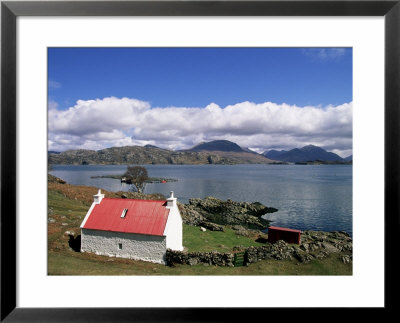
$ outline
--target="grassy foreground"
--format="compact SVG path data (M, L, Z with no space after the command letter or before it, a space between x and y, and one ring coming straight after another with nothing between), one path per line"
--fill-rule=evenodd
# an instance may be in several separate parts
M97 193L97 188L49 182L48 187L48 275L55 275L352 275L352 265L342 263L340 254L333 254L326 259L314 260L307 264L302 264L295 260L266 260L257 262L246 267L220 267L201 264L192 266L184 265L179 265L172 267L147 262L101 256L73 251L69 245L69 239L68 231L76 236L80 234L79 226L91 204L92 196ZM243 247L263 245L254 241L254 238L237 235L234 230L226 227L226 232L200 231L198 227L183 225L183 244L188 251L211 251L230 252L234 246L245 246ZM115 193L105 192L106 196L114 197Z

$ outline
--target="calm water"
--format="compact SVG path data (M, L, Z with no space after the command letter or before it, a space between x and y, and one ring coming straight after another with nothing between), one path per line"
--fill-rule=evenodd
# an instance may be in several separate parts
M265 205L277 208L278 212L266 215L267 219L274 221L272 225L294 228L302 230L320 230L329 231L342 230L352 234L352 165L322 165L318 166L304 165L146 165L150 177L176 178L176 182L146 184L145 193L159 192L167 196L172 190L180 202L187 203L189 198L212 196L222 199L231 199L237 201L260 202ZM76 166L54 165L51 174L66 180L69 184L94 186L111 191L125 191L129 190L129 185L121 184L119 180L103 178L90 178L90 176L123 174L126 170L126 166L115 165L103 166Z

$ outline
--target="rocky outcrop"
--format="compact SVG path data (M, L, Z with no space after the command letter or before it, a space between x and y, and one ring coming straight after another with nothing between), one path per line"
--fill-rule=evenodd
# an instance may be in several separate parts
M216 224L211 222L204 221L200 223L200 226L204 227L206 229L213 231L224 231L224 226Z
M291 260L296 259L302 263L307 263L314 259L320 259L325 258L331 254L338 253L343 253L342 260L344 263L348 263L352 262L352 238L345 232L304 231L301 237L301 241L300 245L291 245L281 240L273 244L267 242L264 246L246 248L245 261L246 265L252 263L265 259L275 259L280 260L289 259Z
M343 251L352 252L352 239L348 233L341 231L328 232L320 231L313 231L309 230L303 232L301 236L301 240L300 249L307 251L311 251L324 249L332 253L333 252Z
M262 215L277 211L277 209L266 206L258 202L248 203L250 202L237 202L230 200L221 200L214 197L207 197L203 199L197 198L190 199L188 204L180 204L180 210L184 223L191 225L200 225L205 222L210 222L221 225L239 225L244 227L247 229L254 229L263 230L268 226L270 222L262 218Z
M199 224L207 220L198 212L198 211L192 208L188 207L189 206L178 202L178 206L183 222L183 223L194 226L198 226Z
M48 174L48 181L49 183L53 183L66 184L66 181L63 180L57 177L50 174Z
M240 225L234 225L230 227L234 230L237 235L248 237L255 237L260 235L260 230L250 229L248 229Z
M107 195L111 197L122 198L134 199L145 200L164 200L166 199L164 195L160 193L152 193L148 194L128 191L128 192L123 191L120 191L116 192L109 192L111 193Z

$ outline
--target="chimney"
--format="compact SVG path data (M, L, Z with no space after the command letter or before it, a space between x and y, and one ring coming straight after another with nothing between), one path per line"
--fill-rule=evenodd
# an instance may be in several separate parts
M174 197L174 192L172 191L170 192L170 196L167 200L167 204L166 207L169 208L176 207L177 205L177 198Z
M101 194L101 189L99 189L97 194L93 196L94 198L94 203L99 204L100 204L100 203L104 197L104 194Z

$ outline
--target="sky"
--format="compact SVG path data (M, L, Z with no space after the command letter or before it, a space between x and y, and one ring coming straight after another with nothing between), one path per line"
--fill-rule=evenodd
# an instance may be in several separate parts
M96 150L116 146L144 145L149 144L174 150L191 148L200 142L225 139L261 153L269 149L287 150L313 144L345 157L352 154L352 48L48 48L48 149L58 151L73 149L91 149Z

